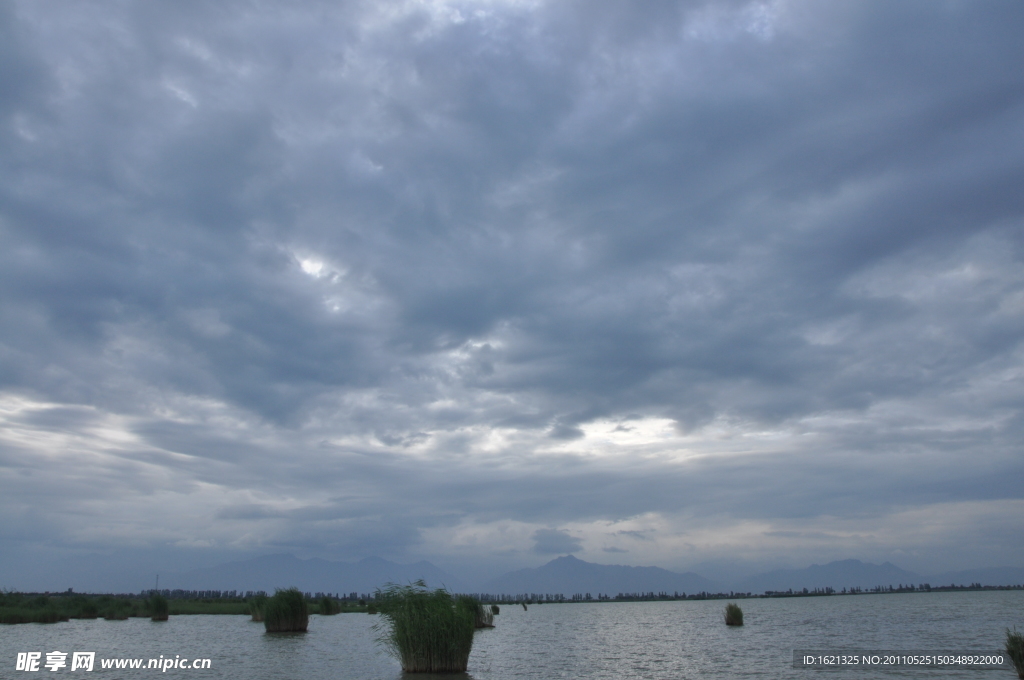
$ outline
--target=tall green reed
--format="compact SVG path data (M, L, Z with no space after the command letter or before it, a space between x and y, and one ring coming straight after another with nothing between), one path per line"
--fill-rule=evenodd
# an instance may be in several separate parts
M494 614L492 608L485 608L485 606L481 604L477 604L474 624L476 629L485 628L494 628L493 619Z
M1007 655L1009 656L1019 677L1024 680L1024 634L1017 632L1015 627L1012 633L1008 628L1006 631L1006 643L1005 647Z
M740 607L734 603L728 603L725 608L725 624L732 626L743 626L743 613Z
M104 604L102 617L106 620L126 620L135 612L131 602L124 598L119 597L106 599L101 597L100 600Z
M477 615L481 608L475 599L467 596L454 597L444 589L428 590L422 579L409 586L390 584L376 592L374 599L382 619L373 627L379 633L378 642L399 661L404 672L453 673L465 672L472 646Z
M267 600L264 610L264 624L267 632L306 632L308 627L308 606L304 596L297 588L290 588L285 590L279 590Z
M254 596L249 602L249 609L251 616L251 620L254 622L264 622L264 611L269 597L261 593Z
M319 614L324 615L335 615L339 613L340 607L334 598L333 598L328 595L323 595L320 599L318 603Z
M151 616L151 621L167 621L169 617L169 605L167 599L158 593L154 593L146 600L146 606Z

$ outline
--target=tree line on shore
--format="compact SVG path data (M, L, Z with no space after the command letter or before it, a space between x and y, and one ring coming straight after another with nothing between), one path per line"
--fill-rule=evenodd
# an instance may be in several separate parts
M252 603L269 597L265 591L153 589L136 594L94 594L76 593L69 591L36 593L0 592L0 623L45 623L77 619L103 618L110 620L121 620L129 617L195 614L251 614ZM925 583L878 586L869 589L854 587L841 589L821 588L765 592L760 594L737 592L650 592L606 594L577 593L567 596L561 593L529 593L507 594L475 593L467 594L477 602L488 604L543 604L771 598L966 591L1022 590L1024 585L984 586L979 583L937 586ZM375 593L296 592L310 604L312 613L322 614L364 612L374 607Z

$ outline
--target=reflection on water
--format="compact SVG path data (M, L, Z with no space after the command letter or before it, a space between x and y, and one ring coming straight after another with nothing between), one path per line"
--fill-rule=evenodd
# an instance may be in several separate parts
M821 671L792 668L792 649L1001 650L1006 627L1024 627L1024 592L1020 591L873 595L740 601L746 626L728 628L723 621L724 601L627 603L549 604L529 608L503 607L495 628L477 631L468 675L409 675L410 680L428 678L483 680L568 678L649 679L758 677L809 679ZM308 634L270 634L244 616L173 616L168 622L99 620L0 627L0 678L18 677L14 670L18 652L69 652L92 651L97 653L94 673L63 669L47 677L75 676L129 679L152 675L152 670L102 670L99 661L111 658L211 658L211 670L168 669L161 677L333 680L398 680L403 675L397 662L379 650L371 627L377 616L342 614L330 617L311 616ZM866 670L838 671L857 680L937 677L982 680L1012 677L1007 670L969 671L922 669Z

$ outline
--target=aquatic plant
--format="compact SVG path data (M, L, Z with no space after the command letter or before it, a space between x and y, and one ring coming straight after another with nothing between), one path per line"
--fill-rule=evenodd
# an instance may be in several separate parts
M45 595L40 595L33 597L21 593L0 591L0 623L7 624L30 623L54 623L60 621L67 621L69 617L66 612L60 610L55 602Z
M334 615L340 612L340 608L334 599L327 595L323 595L320 599L318 605L320 615Z
M131 603L126 598L112 598L107 601L102 613L103 618L108 621L113 620L125 620L129 618L133 610Z
M60 613L55 608L48 608L46 609L8 609L0 610L0 624L37 623L55 623L61 621L67 621L69 617Z
M94 598L89 598L82 595L76 595L69 598L63 598L62 608L64 612L69 618L82 619L94 619L98 617L99 611Z
M146 606L151 616L151 621L167 621L169 617L169 607L167 599L158 593L154 593L146 600Z
M474 624L475 628L493 628L493 613L490 608L485 608L485 606L481 604L476 604L476 614ZM475 605L475 600L472 601Z
M460 673L466 671L472 644L479 604L474 598L463 596L455 598L445 589L428 590L423 580L404 586L389 584L377 592L374 599L382 619L373 627L379 634L377 641L399 661L404 672Z
M1006 631L1006 652L1014 666L1019 678L1024 679L1024 634L1018 633L1015 627L1012 633L1008 628Z
M725 621L726 625L735 626L743 626L743 613L740 607L734 603L728 603L725 608Z
M308 607L304 596L297 588L290 588L285 590L279 590L267 600L264 610L264 624L267 632L306 632L308 627Z
M253 622L264 622L264 610L269 597L261 593L256 595L255 595L249 603L249 611Z
M500 607L496 604L492 604L491 606L490 604L490 610L492 615L499 615L500 611Z
M32 623L54 623L60 621L66 621L70 618L64 613L59 611L53 602L46 596L27 598L19 593L0 593L0 623L5 624Z

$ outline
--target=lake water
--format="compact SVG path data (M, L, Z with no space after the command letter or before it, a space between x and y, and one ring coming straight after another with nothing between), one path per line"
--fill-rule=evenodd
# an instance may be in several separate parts
M1024 591L989 591L738 600L746 619L743 627L726 627L722 618L725 601L700 601L531 605L526 612L519 606L502 605L495 628L477 632L466 678L480 680L578 678L596 679L765 678L817 678L824 674L859 680L873 678L969 678L980 680L1016 678L1013 670L923 669L873 669L819 670L792 667L793 649L866 650L1002 651L1006 627L1024 629ZM0 626L0 678L38 677L167 678L238 678L246 680L395 680L402 677L399 664L378 649L371 626L379 617L363 614L343 614L330 617L312 616L307 634L266 635L262 626L242 616L175 616L162 624L139 618L116 622L98 620ZM15 671L17 652L50 652L96 652L94 672L71 671L71 654L64 669L29 673ZM116 657L155 658L160 657L211 658L210 670L101 670L100 659Z

